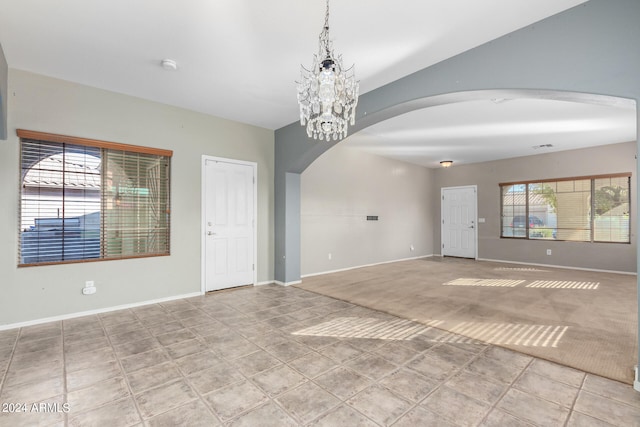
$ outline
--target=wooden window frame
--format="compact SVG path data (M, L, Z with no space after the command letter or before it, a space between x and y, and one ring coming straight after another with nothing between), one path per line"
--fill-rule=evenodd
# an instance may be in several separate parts
M173 155L173 150L168 150L99 140L65 135L21 129L17 129L16 134L22 140L29 140L68 144L133 153L159 156L171 159ZM168 236L166 253L158 253L138 254L108 257L104 257L102 252L103 242L100 243L101 250L101 254L99 258L82 259L74 260L50 261L31 263L21 263L19 256L18 263L18 267L24 267L69 264L108 261L127 259L131 259L146 258L170 255L170 236ZM166 232L170 234L170 226L171 178L170 169L169 167L168 183L168 204L166 214L169 215L169 230ZM18 241L19 249L21 245L21 240L19 235ZM19 210L18 218L20 222L22 216ZM20 196L22 198L22 190L19 190ZM19 183L22 187L22 176ZM17 230L21 233L20 225ZM23 204L20 201L19 207ZM22 157L22 147L20 150ZM102 212L103 208L99 210Z

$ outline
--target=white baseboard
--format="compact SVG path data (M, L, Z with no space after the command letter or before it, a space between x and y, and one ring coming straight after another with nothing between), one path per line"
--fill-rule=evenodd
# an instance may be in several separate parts
M636 272L619 271L615 270L596 269L547 264L523 262L517 261L511 261L496 259L476 258L477 261L498 262L498 263L513 264L528 265L541 267L567 269L588 271L632 275L637 275ZM372 266L417 259L433 257L444 257L440 254L431 254L422 256L386 261L375 263L355 266L339 269L302 275L301 278L310 277L346 271L354 269ZM274 283L281 285L296 284L300 282L291 282L286 284L276 281Z
M639 392L640 392L640 379L638 375L638 366L635 366L634 369L635 373L634 380L633 389Z
M10 324L0 325L0 331L23 327L32 326L45 323L70 319L80 317L104 313L114 311L132 308L153 304L171 301L179 299L189 298L204 295L200 292L195 292L193 293L185 294L140 302L127 304L92 310L61 315Z
M440 256L438 255L431 254L429 255L425 255L414 257L384 261L376 263L367 264L349 267L333 270L321 272L311 273L301 276L301 278L310 277L340 272L366 267L398 262L418 259L427 258L435 256Z
M275 283L274 280L267 280L269 281L258 282L253 286L261 286L273 284Z
M495 259L491 259L479 258L476 260L481 261L496 262L500 263L513 264L527 265L543 267L575 270L590 271L597 272L612 273L630 275L638 275L634 272L618 271L614 270L596 269L577 267L557 265L534 263L523 262L517 261L510 261Z
M302 282L301 280L286 282L284 282L275 280L271 283L282 286L288 286L292 285L301 284Z

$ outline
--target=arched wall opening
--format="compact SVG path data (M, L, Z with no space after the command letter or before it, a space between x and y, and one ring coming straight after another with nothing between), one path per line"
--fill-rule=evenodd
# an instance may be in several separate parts
M636 18L640 17L640 6L637 2L620 0L615 7L603 0L592 0L586 3L420 71L361 96L356 123L350 132L356 132L373 124L412 110L425 107L427 103L455 102L455 98L471 92L487 90L540 91L543 97L547 91L572 96L576 94L594 94L638 100L640 93L636 77L640 70L640 56L633 45L633 40L640 36L640 31ZM284 283L294 282L300 279L299 230L299 174L321 154L330 148L331 144L310 141L297 122L276 131L275 176L276 231L275 242L275 280Z
M478 227L478 258L485 259L629 272L636 272L636 245L578 244L566 240L564 235L531 241L501 239L501 204L498 194L499 183L528 179L551 179L633 172L635 168L636 108L633 100L607 96L571 92L518 90L485 90L441 95L413 101L395 110L397 115L363 129L334 145L303 171L301 178L301 276L314 275L347 268L440 254L440 229L439 192L441 187L477 185L482 224ZM452 169L441 170L438 160L451 157L456 163ZM454 115L444 124L430 121L443 115L435 110ZM543 215L546 226L554 228L556 214ZM544 256L543 244L553 245L554 257ZM532 147L554 141L554 147L537 150ZM635 218L623 220L635 230ZM635 196L630 211L636 212ZM379 217L379 221L371 222L367 217ZM460 137L443 135L447 133L459 133ZM489 147L487 140L498 140ZM446 154L462 152L459 157ZM482 119L489 120L485 125L479 124ZM493 107L495 112L487 113Z
M635 44L640 37L640 2L633 0L591 0L578 6L456 56L362 95L359 102L355 131L399 114L393 111L405 109L412 103L426 98L470 91L504 89L596 94L629 99L637 103L640 98L640 88L637 77L640 73L640 52ZM289 285L300 281L300 173L332 145L310 141L298 122L275 131L275 281ZM634 184L638 184L636 165ZM640 390L640 381L635 388Z

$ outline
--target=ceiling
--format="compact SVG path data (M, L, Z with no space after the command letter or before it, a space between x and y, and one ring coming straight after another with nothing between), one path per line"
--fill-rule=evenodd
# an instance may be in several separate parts
M371 153L432 168L440 167L439 161L451 160L458 165L531 155L632 141L636 141L636 110L634 101L620 98L561 94L554 97L554 93L528 93L524 91L485 91L471 94L469 100L421 109L378 123L348 137L345 142L350 147L362 149Z
M20 69L271 129L278 129L299 119L295 84L301 64L309 66L318 45L318 36L323 25L325 4L323 0L135 0L88 1L84 0L2 0L0 7L0 41L10 68ZM586 0L406 0L400 3L377 0L332 0L330 25L336 53L342 54L346 66L354 64L363 94L404 76L579 4ZM568 105L552 107L547 103L515 100L501 104L485 99L431 108L408 114L368 128L348 138L348 144L428 166L446 156L460 162L468 161L464 154L482 145L482 159L508 157L524 153L504 144L510 131L522 138L524 148L537 144L531 134L523 135L522 123L541 134L541 125L550 121L559 126L558 115L537 115L554 109L559 114ZM599 108L586 105L567 110L565 123L578 123L580 114L601 118ZM166 58L176 60L177 71L165 71L160 64ZM559 147L565 130L555 137Z

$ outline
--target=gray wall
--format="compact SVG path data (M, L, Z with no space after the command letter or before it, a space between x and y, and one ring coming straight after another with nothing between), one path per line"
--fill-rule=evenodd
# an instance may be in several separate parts
M198 292L201 288L201 158L202 154L258 162L257 282L273 281L273 240L274 132L268 130L114 93L16 70L9 69L9 123L8 141L0 145L0 201L0 311L0 326L8 324ZM18 128L173 150L172 169L172 201L171 256L130 260L106 261L64 265L17 268L19 176L19 140L15 134ZM96 295L84 296L80 292L86 280L94 280L97 287Z
M433 254L433 204L438 205L438 197L433 191L432 170L400 161L385 158L343 146L338 146L324 154L305 170L301 178L301 251L302 275L306 275L371 264ZM378 215L379 221L366 221L367 215ZM331 252L332 260L327 256Z
M591 0L586 3L490 42L362 95L359 100L356 124L350 131L353 132L405 112L424 107L431 102L447 102L438 98L444 95L476 90L515 89L568 91L616 96L636 100L640 99L640 86L637 79L640 74L640 49L636 48L640 36L640 2L636 0ZM276 279L286 282L299 280L295 272L299 270L299 250L300 230L299 219L286 217L287 203L299 203L299 195L289 193L285 184L286 174L300 173L321 154L332 148L331 144L309 141L304 130L298 122L276 130L275 187L275 235Z
M636 142L627 143L552 153L460 166L436 170L434 177L435 191L439 194L440 188L467 185L478 185L478 217L487 219L484 224L478 224L478 258L499 260L629 272L636 272L637 226L636 222L637 202L635 185L636 165ZM631 218L631 244L621 244L524 240L500 238L500 196L499 183L527 180L547 179L618 173L632 171ZM441 246L440 225L441 213L438 207L434 213L434 246L437 252ZM552 249L552 256L546 256L546 249Z
M356 122L352 133L384 120L418 108L443 95L478 90L516 89L564 91L614 96L640 101L640 49L636 46L640 36L640 0L591 0L585 3L422 70L360 96ZM275 131L275 138L275 279L286 283L299 280L300 260L300 218L287 217L288 203L299 204L300 198L294 187L285 185L287 175L299 174L324 152L332 148L332 144L321 144L309 141L303 128L296 122ZM636 184L640 180L638 172L640 165L636 165ZM635 389L640 391L640 381L636 377ZM634 193L640 194L637 185ZM637 297L640 305L640 292Z
M8 108L7 110L8 88L8 66L1 44L0 47L0 140L7 140L7 116Z

